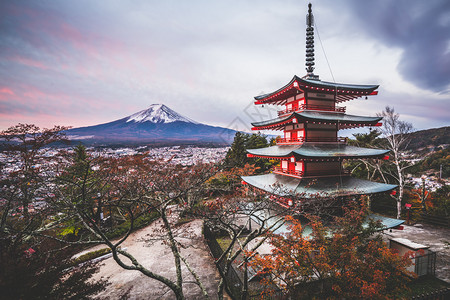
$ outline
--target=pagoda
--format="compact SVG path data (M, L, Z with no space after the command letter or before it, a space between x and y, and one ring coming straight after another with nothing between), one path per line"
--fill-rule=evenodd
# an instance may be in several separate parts
M281 105L285 108L278 112L278 118L252 123L252 130L283 130L283 137L277 138L275 146L257 149L248 149L247 157L255 157L279 160L280 164L268 174L242 177L243 182L274 195L279 203L284 206L292 206L293 202L288 195L295 195L304 200L315 197L328 198L363 195L392 191L398 186L369 181L351 177L349 172L343 169L343 160L370 158L381 159L387 159L389 150L379 149L363 148L347 145L347 139L338 136L339 130L343 129L380 126L381 117L369 117L346 114L346 107L337 104L363 97L377 95L378 85L364 85L346 84L322 81L314 73L314 21L310 3L309 5L306 33L306 76L302 77L295 76L284 86L273 92L255 97L255 105Z

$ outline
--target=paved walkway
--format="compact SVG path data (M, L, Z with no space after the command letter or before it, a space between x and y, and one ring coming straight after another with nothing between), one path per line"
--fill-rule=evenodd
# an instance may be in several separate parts
M413 242L429 246L431 250L437 253L436 262L436 277L450 283L450 244L450 228L439 227L426 224L418 224L411 226L403 225L404 229L402 230L398 230L386 231L386 237L399 238L405 238L410 240Z
M174 294L170 289L161 283L144 275L137 271L123 270L112 258L104 260L99 272L94 275L94 280L103 277L109 277L111 285L96 297L100 299L118 299L125 291L129 291L127 299L175 299ZM135 232L124 242L122 247L126 247L128 252L132 254L144 266L158 274L175 280L175 268L174 259L168 246L163 241L154 238L160 234L163 223L159 220L144 228ZM213 259L210 255L202 234L202 220L195 220L177 228L178 241L183 245L182 254L188 261L191 267L197 272L211 299L217 299L217 284L219 277L215 267ZM184 282L183 290L186 299L203 299L200 288L195 284L192 276L183 264L182 270ZM104 247L97 246L89 251Z

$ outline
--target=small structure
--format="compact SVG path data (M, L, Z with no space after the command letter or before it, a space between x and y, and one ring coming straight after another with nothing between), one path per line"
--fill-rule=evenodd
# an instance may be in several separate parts
M415 272L418 276L429 275L435 275L436 261L436 253L430 250L428 246L416 243L404 238L393 238L389 240L389 247L398 251L399 255L403 256L404 255L409 252L413 252L413 265L407 268L408 271Z

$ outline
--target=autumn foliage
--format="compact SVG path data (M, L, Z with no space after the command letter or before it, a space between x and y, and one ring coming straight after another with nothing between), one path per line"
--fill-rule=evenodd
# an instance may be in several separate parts
M282 287L286 292L292 296L303 298L317 297L322 298L340 298L387 299L396 297L405 291L407 282L412 274L406 271L406 267L412 264L409 257L401 257L388 248L377 232L381 225L371 221L366 222L367 210L364 204L358 205L354 204L345 209L344 215L336 218L331 224L326 225L314 216L309 216L310 221L308 225L304 226L296 219L290 216L286 218L290 226L290 233L286 235L271 235L271 242L274 247L272 255L262 256L256 254L250 264L254 269L258 270L266 284L275 284Z

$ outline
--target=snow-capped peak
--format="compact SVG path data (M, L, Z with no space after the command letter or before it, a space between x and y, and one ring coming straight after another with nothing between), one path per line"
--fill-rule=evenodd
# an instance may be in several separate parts
M127 122L133 122L140 123L148 121L154 123L169 123L177 121L180 121L197 124L199 123L190 119L179 114L163 104L152 104L149 108L136 113L128 117Z

